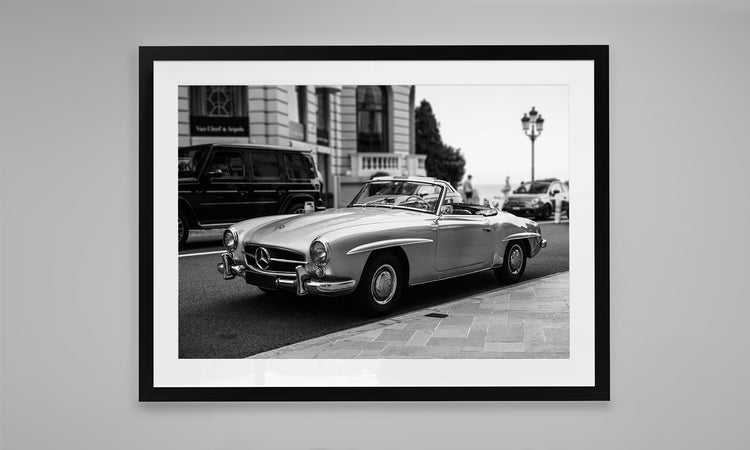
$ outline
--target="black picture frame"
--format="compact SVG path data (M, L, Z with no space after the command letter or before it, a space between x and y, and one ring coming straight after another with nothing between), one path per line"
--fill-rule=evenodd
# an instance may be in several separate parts
M140 47L139 52L139 400L144 402L159 401L520 401L610 400L610 395L609 288L609 47L605 45L562 45L558 46L401 46L239 47ZM345 61L349 60L398 61L498 60L517 61L543 60L566 61L594 61L594 176L595 198L594 225L597 233L594 256L595 264L594 312L595 382L593 386L556 386L516 387L512 386L406 387L154 387L154 380L154 198L154 64L161 61L244 61L249 60L287 61Z

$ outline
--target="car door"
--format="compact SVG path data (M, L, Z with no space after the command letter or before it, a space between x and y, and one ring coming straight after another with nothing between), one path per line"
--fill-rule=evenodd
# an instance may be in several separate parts
M211 156L201 177L201 184L203 192L199 204L199 210L198 214L203 224L216 226L238 222L252 216L251 203L247 195L249 187L249 176L244 149L217 148Z
M487 262L492 248L490 223L485 216L473 215L443 214L437 222L437 237L436 270L440 272L446 271L445 277L480 269Z
M317 174L313 160L310 154L294 151L290 151L283 154L283 160L286 174L284 186L290 199L285 205L287 210L293 205L302 202L317 199L321 193L314 182L317 178Z
M281 202L286 195L286 189L282 182L282 178L283 174L281 156L279 151L263 149L254 149L249 152L252 180L251 189L249 196L252 203L253 217L265 216L278 214Z

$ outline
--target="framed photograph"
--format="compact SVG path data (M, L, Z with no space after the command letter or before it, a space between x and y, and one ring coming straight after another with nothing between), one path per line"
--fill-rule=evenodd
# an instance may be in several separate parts
M139 364L140 401L386 401L609 400L609 216L608 46L140 47Z

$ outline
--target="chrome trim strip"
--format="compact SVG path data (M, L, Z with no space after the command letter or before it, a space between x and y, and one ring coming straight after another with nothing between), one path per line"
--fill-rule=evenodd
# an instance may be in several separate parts
M437 281L441 281L464 276L491 270L494 268L489 266L489 268L485 268L473 271L460 274L452 275L448 277L434 279L434 280L423 281L418 283L410 283L409 286L413 286L425 284L430 283Z
M378 241L372 243L361 245L350 250L345 254L350 255L396 246L400 246L435 242L431 239L421 238L401 238L399 239L393 239Z
M235 224L235 222L225 223L207 223L209 224L199 222L199 226L202 228L209 229L222 228L226 228L230 226Z
M510 235L503 239L501 241L506 242L512 240L530 238L537 238L541 237L541 234L532 232L520 232L522 233L517 233Z
M306 264L306 261L282 259L280 258L272 258L274 257L270 258L270 261L285 263L291 263Z
M248 266L247 270L257 273L262 274L278 276L283 277L293 277L295 274L295 272L282 272L262 270L256 267L252 266Z
M248 205L256 203L254 202L212 202L208 203L201 203L201 206L214 206L233 205Z
M333 293L345 291L352 289L356 284L355 280L337 281L324 281L312 280L305 283L305 285L312 293Z

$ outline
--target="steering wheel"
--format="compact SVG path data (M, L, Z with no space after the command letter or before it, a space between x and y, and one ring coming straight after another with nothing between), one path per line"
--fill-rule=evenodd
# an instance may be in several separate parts
M425 208L423 209L429 210L430 208L430 204L425 200L421 197L417 195L409 195L404 201L403 203L411 203L410 200L414 198L414 203L420 204L419 205L419 206Z

